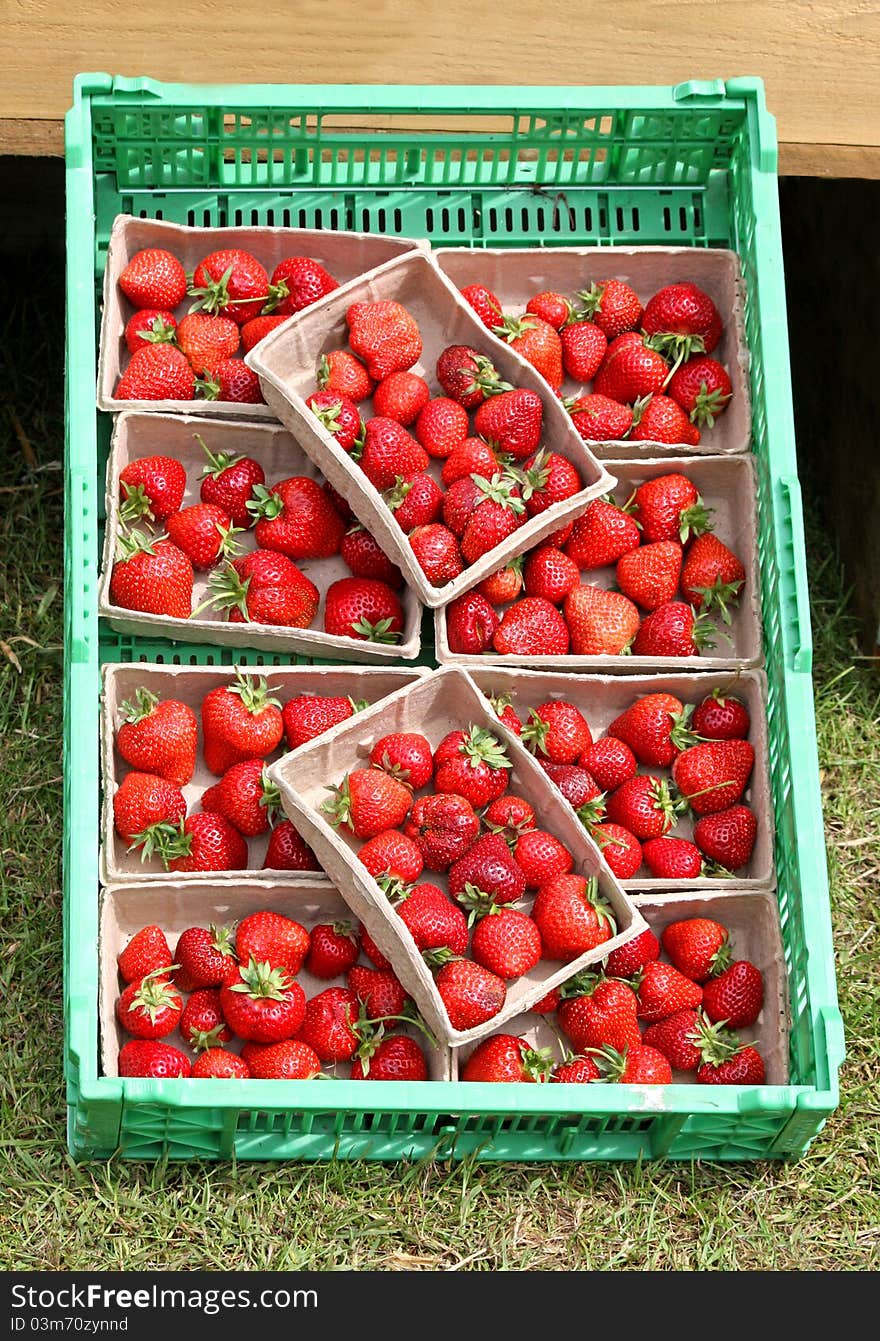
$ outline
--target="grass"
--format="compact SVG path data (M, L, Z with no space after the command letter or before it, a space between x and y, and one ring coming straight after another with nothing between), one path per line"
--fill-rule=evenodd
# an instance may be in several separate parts
M60 929L61 768L61 350L55 320L19 296L45 277L47 263L38 259L0 299L6 329L0 347L9 402L0 414L0 743L0 1010L7 1055L0 1076L1 1139L7 1160L0 1224L0 1266L9 1269L363 1268L404 1269L714 1268L841 1269L878 1265L878 1102L874 1081L878 1027L876 913L880 866L877 831L880 760L880 682L866 661L858 660L838 562L808 489L818 722L840 988L849 1048L839 1111L797 1164L622 1166L328 1165L306 1166L71 1164L64 1147Z

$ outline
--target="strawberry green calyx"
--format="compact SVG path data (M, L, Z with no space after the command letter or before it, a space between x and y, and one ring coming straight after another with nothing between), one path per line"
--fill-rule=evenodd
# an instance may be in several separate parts
M213 315L220 313L232 302L237 306L244 303L265 304L269 295L265 294L250 298L230 298L228 287L234 268L231 264L219 279L210 279L207 284L200 286L195 285L191 277L187 289L188 296L196 298L190 309L190 313L201 311Z
M340 421L340 414L342 410L342 403L341 399L328 406L321 407L309 406L312 412L326 430L335 436L345 432L344 426ZM358 460L362 454L365 444L365 425L361 419L361 426L352 448L348 449L347 453L353 460Z
M559 993L562 1000L591 995L599 984L605 980L605 975L586 968L563 983L559 989Z
M482 476L474 474L470 477L478 487L482 495L476 502L475 507L479 507L483 502L490 501L500 504L516 514L521 514L525 512L525 505L522 499L510 493L517 481L508 474L497 473L489 480Z
M268 706L281 707L280 700L272 696L275 687L269 685L265 677L256 677L245 674L241 671L240 667L236 667L236 679L234 684L228 686L228 692L235 694L240 697L244 705L252 715L260 715Z
M508 316L503 316L500 323L492 328L494 334L510 344L521 338L529 332L536 329L538 325L538 319L529 313L520 317Z
M279 494L261 484L257 484L252 487L251 496L245 504L247 510L255 520L274 520L284 512L284 503Z
M604 293L605 284L598 284L594 282L588 290L581 290L576 292L575 297L584 304L584 315L591 319L600 311Z
M140 848L142 862L150 859L155 855L161 859L166 870L170 870L170 862L175 859L189 856L192 845L192 835L184 831L184 821L182 818L178 824L174 824L169 821L162 821L155 823L140 833L134 836L127 851L134 851Z
M239 969L241 981L230 986L232 991L246 993L254 999L284 1000L291 983L291 979L287 972L264 961L258 962L251 956L248 965Z
M373 878L389 900L395 907L404 901L412 891L413 885L403 881L398 877L393 876L388 872L383 872Z
M618 1083L626 1070L628 1048L619 1051L606 1044L600 1047L587 1049L588 1053L594 1057L602 1073L597 1083Z
M356 700L350 696L348 696L348 701L352 709L352 713L357 713L366 709L369 705L369 701L365 699Z
M219 399L221 388L220 383L213 379L209 374L204 377L197 377L195 380L195 390L198 396L207 400L212 401Z
M708 611L704 608L699 614L692 608L694 615L694 621L691 631L691 638L698 650L715 648L716 644L716 637L720 635L730 642L728 635L718 628L708 617ZM728 613L726 623L730 623L729 611Z
M466 882L463 892L456 894L456 901L469 912L468 921L468 927L472 926L476 920L502 911L494 902L492 895L483 890L474 883Z
M735 874L729 869L716 861L708 859L704 859L702 863L700 872L701 876L708 878L726 879L731 880L735 879Z
M392 630L393 618L388 617L372 623L364 616L351 625L353 631L369 641L381 644L394 644L399 640L400 634Z
M243 533L245 528L233 526L225 527L219 523L215 523L216 529L220 537L219 557L228 558L242 553L242 546L234 537L238 534Z
M602 822L606 812L606 793L602 791L599 795L586 802L575 811L584 828L591 832L594 826Z
M210 924L210 931L212 948L221 954L231 958L235 958L235 925L222 925Z
M533 708L529 710L529 719L523 726L521 734L521 740L533 754L547 754L546 741L551 724L543 719Z
M702 498L699 494L696 500L690 507L683 509L680 515L679 536L683 545L690 538L694 538L708 531L714 530L711 515L716 509L706 507Z
M700 1050L703 1063L719 1066L744 1050L747 1045L741 1042L738 1036L726 1026L727 1021L721 1021L713 1025L704 1012L700 1011L694 1033L688 1037Z
M222 1022L210 1030L202 1030L190 1027L188 1040L189 1044L196 1053L206 1051L212 1048L223 1046L224 1041L222 1037L227 1027Z
M670 713L670 718L672 725L669 736L671 744L679 751L684 751L697 743L700 739L692 729L690 725L694 710L694 704L689 704L684 706L680 713Z
M659 353L665 358L674 360L673 372L685 361L694 354L705 352L704 338L698 334L684 334L673 332L658 332L649 336L643 336L645 345ZM669 377L664 385L668 384Z
M228 612L235 608L239 610L245 621L251 622L247 606L247 596L251 580L250 576L243 579L231 564L224 569L215 571L210 577L208 583L208 595L204 601L191 612L190 618L195 618L206 609L211 607Z
M135 724L151 716L159 702L158 696L142 686L136 689L133 702L129 700L123 701L120 705L120 720L127 723Z
M632 406L632 422L630 427L630 431L638 426L653 398L653 393L649 393L636 399Z
M704 380L696 396L694 406L690 413L690 419L699 428L708 427L713 428L717 416L723 411L731 397L730 393L725 394L719 387L709 391Z
M545 1083L549 1081L555 1063L552 1050L548 1048L537 1049L528 1047L522 1049L521 1057L523 1069L534 1083Z
M606 923L613 936L617 931L617 924L610 906L599 894L597 877L593 876L587 882L587 887L585 891L585 897L588 903L593 907L598 921Z
M671 828L682 809L683 798L674 796L666 779L654 778L648 792L648 796L655 810L663 816L667 830Z
M178 966L174 965L169 967L154 971L143 978L131 1001L131 1009L140 1011L149 1017L151 1023L155 1023L158 1016L166 1010L176 1010L179 1004L179 996L167 975Z
M530 467L520 473L522 478L522 497L526 500L545 488L550 478L549 455L545 449L541 449L535 456Z
M270 825L281 811L281 797L279 788L269 777L265 768L261 775L261 794L259 802L259 806L265 809Z
M139 484L133 487L122 481L122 487L125 492L125 498L119 506L119 516L122 523L126 526L143 518L154 521L154 515L152 509L152 501L147 494L143 484Z
M148 327L142 328L137 331L138 338L148 343L176 343L176 327L168 325L161 317L157 316L152 321Z
M323 390L330 379L332 370L328 359L326 355L322 355L319 361L316 377L319 388Z
M383 495L385 501L391 510L395 511L402 505L412 488L412 482L404 477L399 475L395 477L395 485Z
M500 694L491 696L490 701L492 707L496 714L500 717L502 712L508 707L513 706L513 694L510 692L505 692ZM512 561L509 567L517 566L521 568L522 564L522 556L518 556L518 558Z
M328 816L333 827L350 826L352 809L352 802L348 772L339 785L330 785L326 789L332 793L331 797L324 801L320 807L321 811Z
M514 767L507 757L505 746L490 732L476 725L471 724L459 748L460 753L465 755L471 767L476 768L483 762L491 769L505 768L509 769Z
M209 448L200 434L194 433L194 437L206 454L207 462L202 471L203 476L211 475L215 478L228 468L243 459L239 456L226 453L213 453Z
M433 971L437 970L447 964L461 960L463 957L454 953L448 946L442 946L423 951L422 957L427 966Z
M152 537L136 529L126 534L119 533L117 537L117 552L120 562L128 562L140 553L155 554L154 546L161 541L167 540L167 534Z
M707 613L715 609L725 624L730 625L732 621L732 615L728 605L738 601L744 585L742 581L725 583L719 575L711 586L693 588L702 598L701 613Z
M334 921L332 928L335 934L350 940L354 944L356 940L356 934L353 925L347 921Z

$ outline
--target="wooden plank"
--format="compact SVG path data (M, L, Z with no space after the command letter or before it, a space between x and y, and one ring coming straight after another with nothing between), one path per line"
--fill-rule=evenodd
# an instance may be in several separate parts
M506 0L501 28L486 41L479 34L484 21L469 0L423 0L416 14L391 0L376 0L358 15L349 0L262 0L259 23L242 21L240 4L216 0L152 0L149 8L118 5L117 0L86 0L60 7L49 0L0 0L5 73L0 92L0 152L55 152L59 123L71 99L71 82L77 70L108 69L173 81L312 83L324 77L333 82L507 84L670 83L737 73L762 73L769 105L778 118L783 172L879 176L880 126L880 14L872 0L742 0L735 7L720 0L693 0L670 11L668 0L583 0L576 8L562 0ZM45 140L35 126L42 121L52 124Z

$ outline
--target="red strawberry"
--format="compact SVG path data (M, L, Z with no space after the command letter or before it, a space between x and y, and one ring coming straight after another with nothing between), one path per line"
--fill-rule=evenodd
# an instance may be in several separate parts
M366 1011L371 1019L394 1017L402 1015L408 998L405 991L393 972L388 969L372 968L355 964L347 971L346 980L348 986L363 1003Z
M381 1037L377 1034L368 1045L361 1045L351 1068L350 1080L390 1081L424 1081L429 1079L428 1067L422 1050L413 1038L403 1035Z
M468 521L461 539L461 553L466 563L473 563L496 547L511 535L523 524L525 509L521 499L507 487L502 487L497 494L489 492Z
M703 990L703 1008L708 1018L714 1023L723 1022L733 1029L748 1027L756 1023L763 1006L764 998L763 978L759 970L749 960L738 960L705 983Z
M349 342L352 349L365 363L369 376L379 382L395 371L408 370L418 361L422 351L422 342L417 322L404 306L394 300L353 303L346 312L346 320L349 327Z
M125 535L120 534L117 541L119 557L113 566L110 584L110 602L120 608L184 619L189 617L192 607L193 569L189 558L176 546L163 537L154 540L136 529Z
M286 1039L275 1043L263 1044L247 1043L243 1046L241 1056L249 1068L252 1078L273 1080L310 1079L320 1074L321 1060L309 1045L297 1039Z
M217 362L203 380L198 382L198 389L207 400L251 404L259 404L264 402L258 375L239 358L228 358Z
M594 392L612 399L632 405L638 400L661 390L669 374L669 367L664 358L639 335L632 331L615 338L609 345L605 358L594 379Z
M196 438L205 452L207 459L200 488L201 501L221 507L231 518L236 527L251 527L255 519L248 507L254 496L254 487L265 484L265 476L262 466L252 457L237 457L219 453L212 453L201 436L196 434Z
M686 657L697 656L704 648L709 649L715 646L713 635L714 627L696 616L693 606L674 600L660 605L643 619L632 644L632 655L655 658L662 657Z
M443 505L443 522L459 539L462 535L477 506L482 503L491 493L500 498L507 497L514 486L510 477L497 471L489 481L479 476L469 476L454 483L445 495Z
M673 966L657 960L647 963L641 971L637 990L639 1018L650 1023L661 1020L683 1009L698 1009L703 999L703 989L681 973Z
M628 744L609 735L588 745L577 761L580 766L588 771L603 791L613 791L637 773L637 760Z
M230 822L217 812L205 812L189 816L179 827L162 838L158 848L168 871L210 871L243 870L248 868L248 851L246 842Z
M726 809L703 817L694 826L694 841L706 857L728 871L736 871L748 865L753 850L757 832L757 820L753 812L745 805L734 805Z
M744 1045L739 1047L733 1046L721 1060L716 1062L705 1062L697 1069L697 1084L719 1084L756 1085L765 1083L766 1077L764 1064L760 1055L754 1047Z
M282 315L263 315L250 318L240 329L241 342L245 352L249 352L273 330L287 319Z
M490 832L481 836L466 853L453 864L449 872L448 893L470 912L470 922L474 922L474 915L485 915L492 907L515 903L522 898L526 890L525 874L513 857L504 838L498 834Z
M147 343L169 343L174 341L177 323L172 311L153 308L136 311L126 324L124 334L125 343L130 353L135 353Z
M180 350L167 343L148 343L133 354L126 370L122 375L113 394L116 400L193 400L195 393L195 375L186 358Z
M501 655L528 656L560 656L568 653L570 637L567 625L561 614L549 601L537 596L527 596L506 610L493 636L493 649Z
M573 874L565 874L553 878L540 885L532 910L532 916L539 929L545 958L568 962L595 948L612 937L616 929L610 909L599 895L597 881Z
M638 839L624 826L606 821L590 828L590 834L601 850L606 862L614 874L621 880L628 880L634 877L642 865L642 849Z
M675 808L666 780L649 775L638 775L623 783L609 798L607 804L608 817L613 822L624 826L641 841L660 837L672 827L675 821Z
M234 683L211 689L203 700L201 709L204 759L209 771L220 777L233 763L248 759L264 759L278 746L283 734L283 724L279 702L270 694L270 687L265 679L253 677L237 670Z
M558 453L542 449L524 463L522 496L526 504L526 510L531 517L537 515L549 508L576 495L582 489L582 482L577 470L572 463Z
M354 577L378 579L393 588L402 587L402 577L400 571L385 554L373 536L360 523L351 526L342 539L340 550L340 555Z
M485 805L499 796L507 789L511 764L504 747L495 735L481 727L473 725L466 731L450 732L440 743L435 752L435 774L434 783L436 792L463 796L475 807Z
M270 834L266 856L263 865L263 869L280 870L303 870L316 871L321 869L315 856L289 820L284 820L273 828Z
M673 1078L670 1065L662 1053L649 1046L639 1045L630 1048L623 1054L618 1054L612 1051L604 1052L602 1058L604 1069L603 1080L607 1082L639 1085L656 1084L670 1084Z
M440 397L428 401L419 413L415 427L415 437L431 458L447 459L454 449L468 439L469 421L466 409L456 401L447 397Z
M269 295L268 274L258 260L245 250L230 248L214 252L205 257L195 268L188 293L197 299L190 311L220 312L241 326L258 314Z
M689 538L697 536L710 528L709 513L693 483L681 473L670 473L643 482L635 491L633 515L641 527L643 543L677 540L684 544Z
M183 301L187 291L186 276L183 265L172 253L163 249L152 248L138 251L126 265L119 278L119 285L126 297L137 308L155 308L173 310Z
M322 355L319 361L317 376L318 386L322 390L344 395L356 402L360 402L370 397L374 390L374 383L363 364L348 351L342 349L329 351Z
M581 982L576 978L563 986L564 998L560 1003L557 1014L560 1027L578 1052L609 1046L621 1051L641 1043L637 1017L637 997L628 984L611 979L597 978L588 973Z
M623 593L643 608L650 611L665 603L673 600L677 592L683 557L681 545L673 541L662 541L643 545L638 549L626 554L618 561L616 572L617 585Z
M473 284L461 289L461 295L477 314L487 329L493 332L503 315L500 302L494 293L483 285Z
M323 487L325 493L337 511L349 525L351 527L355 521L355 515L348 502L329 482L325 481Z
M299 1035L306 1012L305 994L300 986L285 970L251 960L247 966L240 967L226 979L220 990L221 1008L227 1023L235 1035L244 1040L261 1043L273 1043Z
M267 832L280 809L280 795L276 786L269 779L262 760L252 759L233 764L223 775L219 782L206 790L201 797L201 809L223 815L244 837L255 837Z
M700 851L694 844L684 839L667 835L659 838L652 838L643 844L643 858L653 877L671 880L692 879L699 877L703 872L702 857Z
M279 314L286 316L301 311L339 287L338 281L316 260L302 256L293 256L284 259L275 267L271 279L274 309Z
M521 317L503 317L493 331L524 359L537 369L554 390L559 390L563 381L562 342L556 328L532 313Z
M444 462L441 473L441 481L447 489L459 480L475 474L490 479L500 468L499 458L493 449L481 439L476 437L467 437L464 442L458 445Z
M292 750L321 735L332 727L350 719L355 712L366 706L365 702L356 701L349 697L307 694L288 700L282 711L282 718L288 746Z
M398 642L404 626L403 609L396 595L386 583L373 579L350 577L340 579L331 584L326 593L324 619L324 629L328 634L387 644Z
M690 709L686 709L679 699L664 691L642 696L612 722L608 729L608 735L626 743L640 763L656 767L668 767L681 751L694 743L694 736L689 729Z
M365 843L358 852L358 859L376 880L389 880L409 884L415 882L421 874L424 864L420 849L414 840L396 830L384 830Z
M583 571L607 566L618 561L627 552L637 550L641 542L639 529L634 520L627 512L605 499L595 499L585 513L575 521L571 536L565 546L565 552Z
M381 769L367 768L353 770L346 774L341 784L328 788L334 795L320 807L334 826L342 826L358 838L368 839L385 830L402 826L412 806L412 793L408 787Z
M532 1012L545 1015L555 1013L558 1008L561 997L561 993L559 988L554 988L547 993L537 1002L531 1008Z
M126 525L145 516L153 521L161 522L180 509L186 485L186 473L182 465L173 458L163 455L152 455L131 461L120 473L120 518Z
M449 955L463 955L468 944L468 926L464 912L435 885L423 882L410 889L396 906L396 912L412 937L418 950L431 958L435 952L441 952L436 958L437 963L444 963Z
M306 401L307 406L326 430L334 436L337 445L345 451L351 453L357 459L363 444L363 436L364 428L357 405L349 397L326 391L318 391L309 396Z
M549 1079L552 1060L548 1051L531 1049L525 1039L510 1034L496 1034L479 1042L467 1060L461 1072L461 1080L466 1082L489 1083L544 1083Z
M441 794L419 798L414 803L404 832L418 844L427 868L433 871L447 870L477 839L480 829L480 822L470 802L464 796Z
M522 389L514 389L491 397L478 408L474 421L475 431L497 451L508 453L518 461L527 460L539 447L543 421L543 403L536 393Z
M409 543L418 562L427 577L434 585L442 586L453 580L464 570L464 564L458 540L450 529L438 522L429 525L416 527L409 537Z
M481 965L469 960L457 959L442 965L435 979L436 987L445 1007L452 1028L457 1031L466 1031L486 1022L501 1011L506 998L505 981Z
M528 888L536 889L547 881L568 874L572 869L574 862L571 854L558 838L544 830L532 826L519 834L514 849L515 858L525 875Z
M160 927L154 924L140 929L131 939L117 957L119 972L126 983L130 984L151 976L169 968L173 962L165 935Z
M716 360L707 356L698 356L690 359L679 367L670 380L668 391L669 396L678 403L698 428L714 426L715 419L726 409L732 395L732 383L724 367Z
M191 1074L193 1078L244 1079L250 1078L251 1072L247 1064L242 1057L226 1049L214 1047L202 1052L193 1064Z
M564 403L581 438L588 442L614 441L626 438L632 428L633 414L631 408L616 401L607 396L589 394L568 399Z
M581 656L622 655L633 641L639 626L639 618L636 606L622 593L610 591L587 584L582 584L573 590L565 599L563 614L569 629L572 653Z
M714 741L698 744L680 754L672 765L672 776L682 796L687 799L692 810L699 815L706 815L727 809L739 801L751 776L755 756L754 749L748 741Z
M744 566L734 553L710 532L697 537L689 549L682 568L681 581L682 594L697 609L718 610L725 622L730 623L728 603L737 599L742 593L746 575Z
M526 312L537 316L558 331L573 317L573 305L569 299L563 295L552 291L543 291L531 297L526 305Z
M178 824L186 813L186 802L178 787L165 779L153 774L136 771L126 775L113 797L114 827L122 839L132 847L143 846L145 859L156 849L153 835L158 826Z
M601 1073L592 1057L571 1057L568 1061L555 1067L550 1079L555 1082L562 1083L588 1083L600 1079Z
M545 755L552 763L574 764L593 741L588 723L578 708L564 700L551 699L530 710L528 723L523 729L522 738L532 753Z
M541 598L556 606L579 584L579 571L576 563L561 550L549 545L543 545L528 555L524 574L525 586L530 596Z
M592 825L604 816L605 802L604 795L586 770L572 764L555 764L543 758L538 758L541 766L572 807L585 825Z
M290 559L274 551L258 549L234 561L226 568L212 575L209 581L210 602L215 608L227 611L230 622L254 622L304 628L309 627L317 611L320 597L317 588Z
M475 590L488 601L490 605L499 605L506 604L516 599L521 593L523 586L522 556L518 556L507 565L479 583Z
M537 926L529 916L514 909L497 909L481 919L474 930L471 951L475 961L503 979L508 980L522 976L536 966L542 955L541 938Z
M417 527L431 524L437 520L442 510L444 494L432 476L426 473L419 473L406 480L399 477L393 489L386 493L385 500L394 515L395 520L407 535Z
M389 962L372 939L365 926L361 923L359 927L359 936L362 952L376 968L387 970L391 967Z
M376 416L391 419L408 428L416 421L420 412L430 399L430 392L427 382L421 377L409 371L398 371L392 373L378 384L373 397L373 409Z
M398 423L391 419L376 417L366 423L364 447L360 457L360 465L370 482L381 492L395 487L398 477L407 480L418 474L426 472L429 464L429 456L415 439Z
M631 978L646 964L660 958L661 944L651 929L646 927L640 934L611 952L604 962L604 971L609 977L620 978Z
M156 1079L166 1079L185 1078L191 1076L191 1064L189 1059L178 1049L170 1045L154 1041L129 1040L120 1050L118 1061L118 1072L121 1077L142 1077Z
M175 961L180 967L177 977L182 978L188 985L187 991L199 988L219 987L236 965L233 928L228 926L217 926L212 924L210 928L191 927L181 933L175 949Z
M620 279L613 278L592 284L589 290L581 291L576 295L584 304L588 315L610 340L629 331L635 331L640 327L642 318L642 306L637 294L632 287Z
M277 482L269 491L263 486L256 486L249 510L258 518L255 529L255 538L260 547L282 553L293 560L328 558L338 553L345 530L345 524L317 482L309 477L297 476Z
M235 553L240 547L233 537L240 528L233 527L231 519L221 508L209 503L198 503L171 515L167 520L168 537L190 560L194 568L205 571L223 558Z
M675 1070L690 1072L696 1071L702 1060L700 1014L695 1010L688 1009L679 1011L649 1026L644 1033L645 1044L661 1052Z
M191 312L182 318L177 328L177 342L195 372L200 375L211 372L219 363L236 355L240 344L240 334L238 325L225 316L214 316L201 312Z
M488 394L501 390L510 389L509 385L502 382L490 359L468 346L452 345L443 350L438 358L436 369L437 380L447 396L467 410L475 408L482 403Z
M719 740L744 739L748 736L750 725L749 711L740 699L725 694L717 686L697 707L694 712L691 725L696 735L704 739Z
M717 344L722 330L721 317L711 298L696 285L690 282L678 282L664 287L651 298L645 308L641 328L650 336L670 337L664 343L664 347L672 351L683 350L685 358L693 352L711 353Z
M279 913L267 910L260 910L244 918L237 927L235 941L236 954L241 964L247 964L252 960L286 972L293 978L301 970L310 949L310 934L300 923Z
M370 764L383 769L407 784L414 790L419 790L427 784L433 775L433 758L430 743L424 735L412 732L396 732L384 736L375 742L370 753Z
M313 976L323 979L332 979L342 975L356 962L359 954L359 944L351 923L337 922L330 924L318 924L311 929L308 953L305 960L305 970Z
M221 1043L230 1041L233 1035L225 1023L220 1004L220 992L215 988L201 988L192 992L183 1009L179 1024L181 1035L196 1052L217 1047Z
M700 442L700 431L676 402L667 396L655 392L643 401L638 402L634 412L634 426L630 437L632 441L653 442L694 446Z
M515 847L522 834L537 827L534 809L529 802L508 792L491 803L483 814L483 821L489 831L500 834L511 847Z
M446 611L447 635L450 650L457 654L477 655L490 649L493 636L501 621L485 597L476 591L471 591L451 602Z
M560 333L563 366L568 376L582 382L588 382L593 379L601 364L607 350L608 342L606 335L599 326L588 320L579 320L565 326Z
M724 926L711 918L700 917L680 920L669 924L662 933L663 948L676 968L694 981L701 983L721 972L729 965L731 958L728 932Z
M126 985L117 1002L116 1011L120 1026L127 1032L140 1039L159 1039L165 1037L175 1029L180 1019L183 1007L182 998L163 970Z
M122 759L134 769L154 774L181 787L191 780L195 768L197 745L197 719L189 706L176 699L159 700L157 696L142 686L136 689L133 701L125 701L120 706L119 714L121 721L116 737L116 747Z

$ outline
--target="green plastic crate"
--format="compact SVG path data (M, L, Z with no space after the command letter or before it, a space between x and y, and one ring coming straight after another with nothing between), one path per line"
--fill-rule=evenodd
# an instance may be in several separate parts
M844 1039L836 1001L811 686L811 649L800 493L796 470L777 191L775 130L759 79L745 78L661 87L510 88L327 86L190 86L90 74L78 77L66 127L68 212L65 842L66 1061L70 1150L78 1157L298 1159L330 1157L393 1159L431 1154L513 1160L793 1157L803 1152L835 1106ZM112 219L119 212L196 224L273 224L423 235L444 246L660 244L733 246L741 256L746 280L769 700L770 751L776 815L779 900L791 1000L791 1084L784 1087L672 1087L646 1095L617 1086L524 1086L210 1081L192 1085L101 1077L97 1025L98 667L102 660L149 659L221 664L233 661L232 651L123 637L99 627L95 600L108 420L95 410L97 298ZM258 664L263 658L235 653L235 661Z

